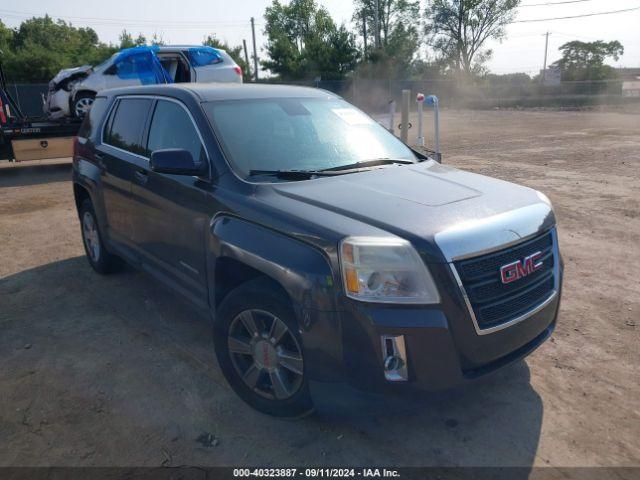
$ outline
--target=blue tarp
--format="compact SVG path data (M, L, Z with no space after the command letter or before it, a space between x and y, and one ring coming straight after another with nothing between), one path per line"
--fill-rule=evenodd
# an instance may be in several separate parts
M199 67L219 63L223 60L219 52L215 49L209 46L202 46L200 47L193 47L189 48L188 52L189 60L192 66Z
M117 77L125 79L131 79L136 78L140 79L143 85L165 83L174 83L168 72L164 68L156 55L158 48L157 46L138 46L122 50L123 51L119 52L114 62L117 69Z

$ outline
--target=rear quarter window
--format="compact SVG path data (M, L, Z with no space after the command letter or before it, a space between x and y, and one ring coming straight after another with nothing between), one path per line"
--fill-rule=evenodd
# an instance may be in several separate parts
M152 99L136 98L121 98L113 109L111 118L106 127L103 139L103 143L107 144L120 149L143 156L147 154L146 150L142 145L142 138L148 114L152 103Z
M86 114L78 132L78 136L84 138L95 138L95 135L102 123L102 120L106 112L108 102L106 97L96 97L90 109Z

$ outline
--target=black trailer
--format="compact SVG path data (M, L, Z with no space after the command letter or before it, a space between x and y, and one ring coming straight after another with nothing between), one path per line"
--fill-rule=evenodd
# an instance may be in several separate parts
M8 91L5 75L0 61L0 160L21 161L71 156L73 147L73 137L77 134L81 121L77 119L68 119L52 120L41 117L30 117L23 115L19 106Z

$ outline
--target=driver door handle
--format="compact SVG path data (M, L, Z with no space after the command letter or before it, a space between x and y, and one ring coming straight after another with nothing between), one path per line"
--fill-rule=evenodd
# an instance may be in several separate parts
M134 172L134 179L137 183L141 185L145 185L146 184L148 179L148 175L146 171L142 170L141 170Z

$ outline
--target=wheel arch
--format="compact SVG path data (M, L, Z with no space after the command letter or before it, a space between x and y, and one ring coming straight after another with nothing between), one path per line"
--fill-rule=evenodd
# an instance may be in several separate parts
M211 223L208 248L209 256L208 264L210 283L210 299L214 308L230 290L244 281L261 276L268 278L290 298L295 308L308 308L331 311L335 309L334 288L334 277L328 261L320 250L301 241L284 234L231 215L219 215Z
M96 96L97 95L97 91L87 88L83 88L73 92L73 95L70 96L72 104L80 94L88 94Z
M78 183L74 182L73 185L74 198L77 211L79 212L82 204L87 198L93 203L91 196L88 189L84 186Z
M292 307L306 353L311 380L338 381L343 377L342 352L343 347L340 317L336 307L336 285L340 285L334 277L329 261L319 249L285 234L231 215L218 215L212 222L208 242L208 257L207 264L210 303L215 316L215 307L227 294L243 282L258 278L264 278L287 298ZM228 273L234 271L229 281Z
M225 298L236 288L249 282L256 280L261 280L276 292L285 301L293 307L293 301L292 299L281 283L264 272L250 266L234 257L225 256L216 260L215 272L214 273L215 297L213 301L216 310Z

